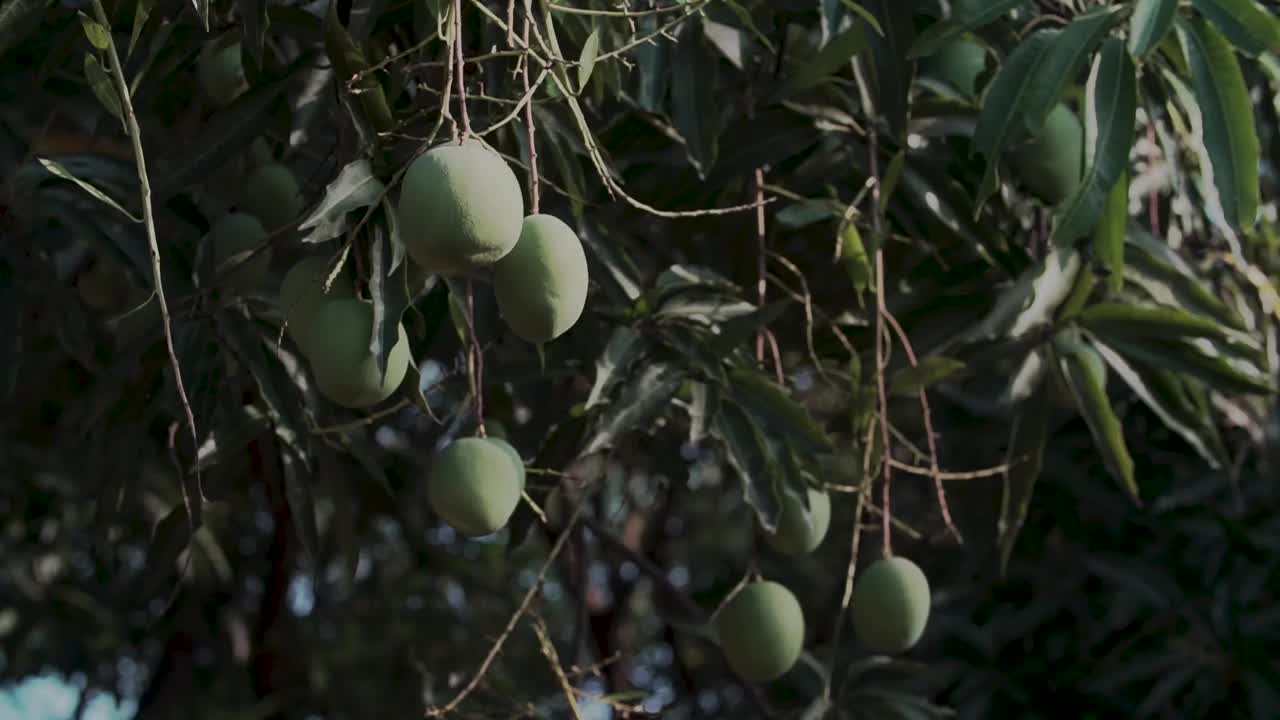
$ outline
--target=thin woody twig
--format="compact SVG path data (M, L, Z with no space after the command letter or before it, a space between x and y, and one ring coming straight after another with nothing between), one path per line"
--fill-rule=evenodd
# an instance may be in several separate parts
M462 137L465 138L471 135L471 127L467 103L465 83L465 64L463 46L462 0L453 0L455 37L454 50L456 65L457 85L462 123Z
M492 646L470 681L445 705L428 708L425 713L425 717L443 717L454 711L478 686L480 682L487 673L508 639L541 590L549 571L565 545L581 515L586 503L579 500L573 513L553 546L534 581L502 632Z
M754 189L756 209L757 271L757 304L761 309L765 306L767 290L766 267L766 220L764 200L764 183L763 168L757 167L754 172ZM762 327L757 331L756 344L756 358L758 366L763 366L764 358L764 328Z
M177 391L193 445L193 452L198 451L200 444L195 418L187 393L173 338L172 323L167 301L163 288L162 267L152 204L152 196L142 143L140 126L133 108L129 87L114 39L107 33L111 70L132 146L140 190L144 225L149 247L155 293L161 314L163 333ZM189 528L193 534L195 513L185 482L180 481L184 505L187 512ZM101 0L93 0L94 11L99 23L108 29L112 26ZM197 466L194 470L197 488L203 501L203 490L199 470Z
M529 157L529 166L530 210L531 214L538 214L540 206L540 190L535 121L529 80L530 68L528 56L521 60L520 71L524 92L527 101L524 106ZM522 34L522 41L527 48L530 38L532 7L532 0L525 0ZM539 79L539 84L546 72L545 68Z
M964 542L953 521L947 500L939 466L935 434L931 418L931 410L926 391L923 386L918 389L918 395L922 410L929 452L930 474L934 481L935 491L946 528L960 544ZM886 311L885 318L900 340L911 366L919 367L912 343L896 318Z

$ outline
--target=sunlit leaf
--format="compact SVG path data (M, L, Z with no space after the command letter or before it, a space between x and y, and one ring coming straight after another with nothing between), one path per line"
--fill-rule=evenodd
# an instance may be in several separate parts
M1098 351L1075 331L1067 329L1054 336L1054 349L1064 377L1074 397L1077 408L1084 418L1093 438L1095 447L1103 458L1104 464L1112 475L1128 492L1135 501L1140 501L1139 489L1134 474L1134 467L1125 438L1123 428L1107 394L1107 366Z
M1135 60L1142 61L1154 49L1159 46L1172 30L1177 10L1178 0L1135 0L1129 23L1128 50Z

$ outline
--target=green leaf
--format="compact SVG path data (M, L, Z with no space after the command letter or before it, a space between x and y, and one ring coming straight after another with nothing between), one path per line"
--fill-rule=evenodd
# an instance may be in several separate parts
M1041 63L1048 55L1062 31L1041 29L1028 36L1008 57L995 76L987 90L972 142L972 152L984 156L986 168L975 199L974 217L978 216L986 201L997 190L999 161L1007 145L1017 139L1016 133L1021 130L1024 103L1035 87L1038 69Z
M318 243L327 241L342 234L346 229L348 211L374 206L385 194L385 186L373 173L369 161L362 157L349 162L327 186L322 201L299 226L299 230L311 230L301 241L307 243Z
M1226 219L1237 229L1249 228L1255 224L1259 203L1259 143L1255 129L1252 107L1241 69L1231 47L1220 33L1199 17L1178 22L1179 35L1191 69L1192 80L1203 121L1204 146L1211 163L1219 201Z
M197 16L200 20L202 29L208 32L210 28L209 23L209 4L210 0L191 0L192 4Z
M1172 431L1180 436L1215 469L1225 466L1226 456L1214 422L1200 414L1186 395L1182 385L1183 381L1178 375L1164 370L1144 368L1131 362L1122 355L1104 343L1095 341L1094 345L1110 367L1116 372L1143 402Z
M283 470L285 495L288 507L304 551L312 563L318 563L320 559L320 541L314 496L311 490L310 476L291 450L281 448L281 463Z
M123 121L123 112L119 96L112 81L95 55L87 53L84 59L84 73L93 93L102 105L110 114Z
M1113 37L1106 41L1094 64L1086 87L1085 120L1085 174L1075 194L1058 218L1053 234L1053 242L1061 246L1070 244L1094 230L1106 207L1109 195L1128 166L1130 150L1133 142L1137 102L1136 69L1121 40Z
M1012 10L1024 4L1025 0L965 0L967 1L954 3L951 17L934 25L917 37L908 54L908 59L917 60L933 54L965 33L992 23Z
M583 45L578 62L578 81L579 93L584 92L593 73L599 49L600 38L598 29L593 29Z
M892 137L901 143L906 140L909 110L909 97L915 72L914 63L907 59L907 53L916 35L913 15L917 8L916 3L899 0L862 0L865 9L881 21L870 25L881 25L884 29L878 33L863 33L871 50L868 78L873 81L872 95L875 99L875 110L885 121ZM886 189L881 194L881 201L886 203L891 195L891 185L882 177Z
M1124 437L1123 429L1106 392L1107 366L1098 351L1080 336L1079 331L1068 329L1055 334L1053 343L1062 373L1075 400L1077 408L1086 421L1095 444L1108 470L1122 485L1136 501L1140 502L1140 494L1134 474L1134 467Z
M633 57L637 67L634 93L639 107L650 114L662 111L672 75L670 66L671 60L670 43L643 43L633 50ZM659 26L657 16L653 14L647 14L637 19L638 31L644 35L649 35L657 32Z
M639 332L631 327L621 326L615 328L601 355L595 360L596 375L595 380L586 402L585 409L590 409L605 402L608 393L621 379L619 375L627 370L635 360L644 354L646 347Z
M1233 364L1222 357L1210 354L1189 340L1166 340L1155 338L1143 338L1138 340L1100 329L1091 330L1103 341L1124 355L1154 368L1159 368L1200 378L1212 388L1221 392L1249 395L1269 395L1276 391L1273 381L1255 368L1243 363Z
M806 408L788 395L784 389L753 367L732 369L729 373L731 398L753 416L774 437L786 437L800 445L801 452L812 453L828 451L832 448L832 443L825 431L812 417Z
M163 518L155 525L146 553L147 566L140 580L140 596L148 598L153 597L167 582L171 573L175 572L178 559L188 547L192 537L192 529L184 506L180 502L165 514Z
M666 407L676 391L686 378L686 374L674 365L655 363L645 367L633 381L627 384L618 398L604 407L591 438L578 456L585 456L613 446L622 436L648 423Z
M242 27L242 47L246 49L256 65L262 68L266 34L271 25L268 13L268 5L267 0L237 0L237 8Z
M712 434L725 446L726 458L738 475L743 485L744 500L754 511L759 522L767 532L775 531L780 506L778 488L783 484L781 466L771 455L767 446L767 439L762 429L735 403L723 402L712 423Z
M702 29L695 22L685 22L674 51L671 86L673 124L685 142L686 154L701 178L705 176L714 163L718 153L720 106L716 103L718 61L707 46Z
M1001 292L990 312L975 326L955 336L947 345L1003 338L1018 338L1051 323L1058 309L1071 293L1081 268L1079 253L1051 249L1040 263L1024 272L1014 284Z
M1141 61L1166 38L1173 27L1179 0L1136 0L1130 17L1128 43L1128 50L1135 60Z
M1123 289L1124 279L1124 256L1125 234L1128 217L1129 174L1126 169L1107 194L1101 217L1094 231L1093 246L1094 254L1107 278L1107 286L1112 293L1118 293Z
M91 45L99 51L106 51L110 45L111 38L107 29L82 11L77 12L78 17L84 32Z
M1280 50L1280 20L1253 0L1192 0L1193 7L1213 24L1237 49L1254 56Z
M1132 338L1211 338L1227 344L1241 345L1253 351L1252 356L1257 357L1262 348L1256 340L1245 333L1231 329L1212 319L1195 315L1179 308L1150 306L1115 302L1102 302L1085 309L1078 314L1077 319L1086 329Z
M74 183L94 198L116 210L135 223L142 223L144 219L134 216L99 189L90 183L79 178L57 161L39 157L37 161L51 173Z
M871 263L857 228L854 222L850 221L842 224L839 233L839 253L838 260L843 267L861 303L861 297L869 288L873 273Z
M788 78L783 90L784 94L792 94L814 87L842 69L847 68L853 57L868 47L868 41L864 27L861 23L855 23L835 37L816 54L809 59Z
M339 87L347 89L354 102L353 110L357 110L360 117L373 130L380 133L392 130L396 123L388 105L384 90L375 73L366 71L370 66L365 54L343 25L338 15L338 3L330 3L323 26L325 52L333 65ZM352 81L358 73L363 73L358 80Z
M1058 102L1068 84L1074 82L1086 60L1120 16L1120 6L1111 6L1090 12L1076 18L1056 35L1051 48L1037 67L1035 76L1022 105L1022 131L1011 136L1010 141L1036 135L1042 129L1049 113ZM1123 84L1123 79L1117 77L1116 82Z
M389 354L400 339L402 315L411 302L407 275L409 266L403 262L396 270L391 268L395 253L392 247L393 240L386 226L380 223L371 223L369 292L373 308L373 325L369 348L374 357L380 374L385 376Z
M1249 330L1237 312L1222 302L1182 257L1172 250L1163 241L1152 236L1147 230L1136 224L1130 224L1125 235L1125 277L1138 285L1160 304L1185 308L1196 313L1212 317L1222 323L1238 330Z
M920 358L918 366L909 366L893 374L889 391L893 395L901 397L911 397L916 395L920 389L925 389L940 382L966 368L966 363L956 359L939 355L931 355Z
M142 31L144 29L153 7L153 0L138 0L135 4L135 13L132 25L130 40L126 54L126 58L132 55Z

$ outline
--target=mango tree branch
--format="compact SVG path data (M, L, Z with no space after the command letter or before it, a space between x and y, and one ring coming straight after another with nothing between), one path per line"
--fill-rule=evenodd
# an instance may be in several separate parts
M149 247L155 294L160 308L163 332L170 362L175 376L175 383L193 444L193 449L198 449L200 444L194 416L187 394L173 339L172 326L167 300L163 289L162 268L152 205L151 192L141 138L141 132L132 104L129 86L112 34L107 31L106 36L112 75L119 95L127 131L130 137L140 186L144 225ZM110 21L100 0L92 0L97 21L105 28L111 28ZM185 483L180 483L189 523L194 533L194 514L191 501ZM198 466L193 468L200 493L203 498Z

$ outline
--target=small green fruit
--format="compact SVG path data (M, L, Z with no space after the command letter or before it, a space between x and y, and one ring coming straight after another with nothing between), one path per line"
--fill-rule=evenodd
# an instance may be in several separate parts
M716 619L716 630L727 661L733 671L743 679L755 683L768 682L781 676L791 669L799 658L803 648L805 629L803 611L795 595L783 585L769 580L748 584L721 609Z
M807 514L798 497L790 493L784 493L780 511L777 520L777 531L773 534L767 535L767 542L778 552L789 555L802 555L811 552L821 544L828 530L830 521L830 499L827 493L808 488L807 493L809 508Z
M961 39L949 43L928 59L922 72L950 86L965 97L971 98L977 95L976 81L985 68L986 51L982 46L970 40Z
M900 556L874 562L864 571L852 595L850 607L855 631L863 645L876 653L891 654L906 652L918 642L926 627L930 611L931 597L928 581L921 569L913 562Z
M494 286L499 309L508 326L519 336L529 342L544 343L559 337L576 323L584 310L588 287L588 267L581 241L567 224L552 215L538 214L525 218L516 247L495 265Z
M252 169L275 162L274 155L270 144L265 137L257 137L250 145L246 151L245 156L247 166Z
M1073 195L1082 179L1084 157L1083 153L1084 129L1078 117L1066 106L1060 103L1047 116L1044 127L1038 135L1017 149L1014 158L1015 169L1022 182L1039 198L1050 205L1057 205Z
M240 204L242 210L260 219L265 227L272 231L296 223L305 206L299 185L291 170L279 163L271 162L258 167L250 173L244 183Z
M492 423L486 422L486 430L491 432L486 439L504 450L509 456L515 465L521 491L526 487L526 470L524 461L517 450L503 437L492 433L491 424L496 425L496 421Z
M524 208L523 196L518 179L502 157L475 141L437 146L414 160L404 177L398 204L402 235L408 255L426 270L437 273L457 273L492 264L510 252L520 237Z
M250 215L236 212L226 215L219 219L210 230L209 247L214 254L215 276L228 292L241 293L261 288L265 284L270 269L272 250L269 246L256 254L252 254L267 241L268 234L259 221Z
M454 440L436 455L428 488L428 500L434 512L457 531L468 537L479 537L495 533L507 524L521 497L521 488L517 472L508 452L496 443L484 438L471 437Z
M373 330L373 303L357 299L337 299L325 302L317 311L305 331L310 347L302 348L308 353L318 390L335 404L349 408L367 408L383 401L396 391L407 373L410 360L408 340L403 326L399 326L399 338L388 355L385 375L379 374L376 361L369 348Z
M210 100L218 107L227 105L248 88L241 57L241 46L238 41L226 44L215 43L205 47L196 63L200 83Z
M287 331L304 353L309 354L310 338L307 332L310 328L310 323L321 306L329 300L354 298L353 284L345 266L326 293L324 287L330 268L331 260L325 256L311 256L300 261L284 276L279 295L279 306L286 322Z

